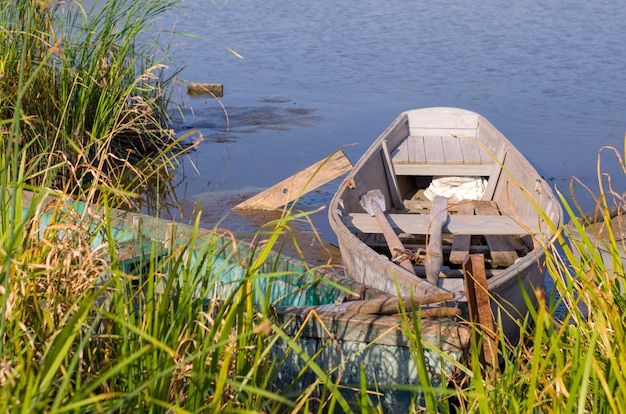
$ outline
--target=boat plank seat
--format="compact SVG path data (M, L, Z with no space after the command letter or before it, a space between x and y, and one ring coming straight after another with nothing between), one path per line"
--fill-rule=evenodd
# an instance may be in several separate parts
M392 150L391 155L394 170L397 175L429 176L434 175L489 176L493 169L494 157L486 151L475 144L469 139L462 136L454 135L449 132L441 135L411 135L397 147Z
M517 243L513 236L504 234L497 235L484 235L489 248L492 265L497 266L507 267L513 264L518 258L517 249L516 247ZM490 202L477 202L474 207L477 214L489 216L500 216L496 203Z
M448 222L443 229L443 233L458 235L516 235L541 234L541 229L535 216L523 216L514 218L502 215L462 215L456 214L449 216ZM427 234L432 219L429 215L421 214L387 214L390 223L397 233L416 234ZM343 219L351 231L365 234L370 233L381 233L375 218L366 213L350 213Z
M459 234L454 236L451 251L449 257L449 261L454 264L461 264L465 261L466 256L470 254L471 239L471 235L465 234ZM459 204L457 214L469 216L474 215L474 204L465 202Z

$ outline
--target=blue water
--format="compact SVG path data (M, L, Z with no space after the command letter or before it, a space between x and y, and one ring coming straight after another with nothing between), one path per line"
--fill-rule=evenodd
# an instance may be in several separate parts
M363 0L359 2L242 0L184 0L179 9L158 24L200 37L174 37L171 50L176 65L182 67L181 81L224 83L225 95L220 101L206 98L193 98L180 94L187 118L175 125L180 133L196 127L204 134L204 141L192 157L199 175L188 165L182 170L181 198L218 190L231 190L247 186L268 187L322 158L343 145L356 143L344 150L353 163L400 112L413 108L433 106L458 106L481 113L508 137L554 187L567 193L572 175L593 186L599 149L604 146L614 146L622 154L626 120L626 7L620 2L606 0L588 1L549 0L516 2L489 0L480 2L454 1ZM617 191L622 192L626 181L615 156L604 150L602 170L611 175ZM243 59L230 52L226 47L235 50ZM580 199L590 205L581 192ZM224 108L230 117L227 124Z

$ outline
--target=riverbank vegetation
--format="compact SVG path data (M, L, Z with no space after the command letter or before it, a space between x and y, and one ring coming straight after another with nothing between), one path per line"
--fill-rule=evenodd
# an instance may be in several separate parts
M595 210L584 212L574 199L570 201L560 194L567 218L573 225L558 230L554 248L548 249L547 266L549 278L554 284L551 296L542 298L538 307L519 328L522 335L519 345L509 346L504 338L500 338L501 366L484 374L479 367L473 365L468 387L454 396L462 400L460 412L547 412L559 413L582 412L622 412L626 406L626 374L622 368L626 362L626 294L624 290L624 269L620 251L625 251L621 213L611 221L611 211L623 211L625 193L611 185L611 177L602 172L600 156L598 162L598 188L594 190L582 185L590 194L595 194ZM617 150L603 147L601 154L615 156L624 169L623 159ZM604 241L600 234L600 228L592 226L593 221L580 217L595 217L602 225L603 233L613 235ZM604 263L598 248L611 252L611 262ZM574 178L570 189L573 193L574 184L582 184Z
M271 350L281 339L302 356L302 350L273 322L271 305L259 298L260 306L252 306L251 285L260 278L258 268L288 235L289 221L299 218L292 210L259 237L256 260L244 263L246 279L222 301L196 301L199 292L208 291L215 281L202 265L191 265L190 257L211 257L225 233L216 231L212 240L193 235L185 244L169 251L164 260L160 246L147 240L140 262L128 263L120 247L100 243L115 231L107 220L113 205L134 205L135 195L152 181L170 182L180 144L166 127L167 86L155 49L144 48L139 38L148 21L175 3L112 0L96 14L85 14L80 3L29 1L0 5L0 312L0 410L4 412L281 412L334 411L377 412L376 396L365 391L366 384L355 385L359 401L346 401L331 377L310 360L309 365L324 392L315 395L313 386L300 394L278 393L272 379L282 360L272 357ZM617 248L624 241L613 238L608 247L613 253L612 272L599 260L591 238L572 246L565 229L556 229L556 247L548 250L547 267L555 288L520 325L521 341L514 345L499 337L500 364L490 368L478 364L477 345L470 350L470 359L456 365L462 379L444 388L414 389L425 393L424 401L415 404L415 411L442 412L620 412L626 404L626 323L626 302L622 287L624 274ZM615 204L623 205L623 195L599 176L597 214L606 215ZM97 211L66 208L73 198L87 200L104 207ZM419 337L409 333L412 314L403 314L414 350L424 349ZM562 200L570 219L582 213L576 204ZM49 220L46 231L40 226L44 210ZM34 200L28 203L24 190L35 190ZM43 199L43 193L53 192L59 198ZM415 352L415 359L424 358L423 352Z
M14 161L21 155L23 164L19 166L23 183L35 187L52 187L74 195L90 195L96 201L101 201L102 189L116 189L108 192L109 202L129 206L136 205L135 201L125 195L147 193L147 187L157 194L165 192L172 179L177 156L185 149L167 126L167 107L171 90L171 78L165 78L165 54L157 38L147 30L151 22L177 2L164 0L134 2L126 0L96 1L87 10L81 1L30 1L4 2L0 5L0 119L4 120L2 134L15 139L4 139L0 144L0 151Z
M125 244L105 244L118 230L111 227L111 208L85 209L60 193L56 199L43 198L44 191L35 192L33 199L7 179L8 168L2 168L0 192L1 216L0 256L1 270L0 303L3 317L0 323L0 409L7 412L24 409L30 412L98 411L103 412L198 412L229 411L279 412L332 411L376 412L377 396L370 391L372 384L355 384L358 400L345 399L330 374L317 367L314 355L307 355L278 325L266 297L256 295L253 286L263 279L283 276L281 271L260 274L261 264L270 260L270 250L279 250L291 220L300 218L294 211L260 231L254 259L238 258L245 279L219 301L200 301L197 297L209 297L221 269L211 258L223 247L222 238L232 238L225 230L202 236L198 227L180 244L171 246L146 239L141 243L143 254L129 262ZM521 342L512 345L503 337L498 337L500 362L496 368L478 364L480 346L471 347L468 359L456 364L460 375L446 387L412 387L426 398L415 403L415 411L438 412L619 412L624 403L624 347L626 342L622 264L617 250L612 265L617 271L610 273L598 258L591 238L571 246L566 230L561 229L547 260L549 274L555 285L552 296L542 296L538 308L520 323ZM272 351L281 340L291 351L306 358L319 381L302 393L279 393L274 378L284 360ZM425 358L414 313L402 314L407 337L415 350L416 365ZM623 203L620 195L607 193L599 202L598 214L605 214L613 203ZM578 211L563 199L567 211L574 217ZM606 247L615 249L622 240L616 240Z

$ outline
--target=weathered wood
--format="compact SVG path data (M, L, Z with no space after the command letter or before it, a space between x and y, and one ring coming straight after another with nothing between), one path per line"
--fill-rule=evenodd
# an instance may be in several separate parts
M189 82L187 86L188 88L188 93L190 96L199 95L207 95L216 98L223 97L223 84L199 83Z
M460 140L454 136L448 135L442 135L441 140L443 146L446 163L460 164L465 163L465 158L461 148Z
M390 150L392 150L401 144L405 139L408 134L408 120L406 116L401 116L396 118L383 133L384 136L387 141Z
M490 201L494 199L493 198L496 188L500 181L500 177L502 173L502 168L504 164L506 156L506 150L503 146L496 155L496 160L492 165L492 170L489 174L489 177L482 200Z
M492 165L488 164L414 164L408 164L394 163L394 169L397 175L420 176L489 176L493 169Z
M471 235L465 234L456 234L454 238L451 252L449 257L449 261L454 264L462 264L466 256L470 253L471 239ZM470 202L461 202L458 206L458 212L457 214L470 216L474 214L474 205Z
M441 271L439 275L440 279L461 279L464 277L462 269L446 269ZM505 271L502 269L486 269L486 274L488 279L492 277L496 277L502 274ZM420 277L425 277L426 275L425 269L420 267L416 267L416 274ZM480 254L478 253L471 253L474 254Z
M319 187L349 172L352 168L352 165L341 149L328 157L301 171L239 204L232 208L236 210L262 209L269 210L278 208Z
M409 159L405 162L412 163L425 163L426 161L424 137L422 136L411 135L407 138L408 146L408 151Z
M448 201L446 197L439 196L435 196L430 216L431 218L431 225L428 230L428 247L426 251L426 258L425 263L427 280L436 286L438 285L439 274L443 265L442 236L442 230L448 219L447 207Z
M506 267L512 265L519 257L516 250L515 243L511 235L503 234L489 235L485 235L485 238L490 250L490 254L492 265ZM500 217L497 207L494 203L480 202L475 204L475 210L477 214L488 216Z
M482 333L482 344L480 356L482 365L486 363L492 366L496 366L497 360L497 346L495 340L496 336L494 330L494 319L490 304L490 295L488 289L488 285L485 271L484 256L480 254L468 255L463 263L463 268L470 321L477 324Z
M419 199L417 200L404 200L403 203L404 209L408 211L408 213L412 213L427 214L431 210L432 202L428 200L423 200Z
M474 136L456 135L456 139L458 139L460 144L463 155L463 160L465 164L483 164L481 163L491 164L492 160L487 157L483 157L480 155L485 153L483 149L479 145L476 140Z
M395 209L403 209L403 202L396 175L392 161L390 155L386 139L381 142L383 160L391 197L392 204Z
M471 216L451 215L443 231L444 233L478 235L495 235L502 234L519 235L534 234L540 234L540 228L535 217L519 217L519 220L504 216L497 216L475 215ZM416 234L427 234L430 223L429 215L413 214L386 214L391 226L399 233ZM345 226L352 231L357 231L363 233L380 233L376 220L365 213L352 213L345 216Z
M280 321L289 324L285 332L295 337L300 335L313 338L329 339L355 342L380 344L396 346L409 347L407 339L402 333L402 318L395 316L383 316L377 315L315 310L317 316L310 317L312 311L311 307L282 307L275 309ZM422 340L441 346L447 351L449 345L454 343L457 349L469 344L471 335L468 327L459 324L451 319L441 320L431 320L422 320ZM443 340L442 344L438 344L437 340ZM341 336L336 335L341 331ZM303 323L306 318L307 323Z
M462 311L460 308L452 307L434 307L432 308L426 308L420 310L419 315L422 318L442 318L457 317L462 315Z
M385 215L386 205L384 196L380 189L374 189L361 196L360 203L363 209L369 214L376 217L380 229L389 248L393 261L413 274L415 273L410 257L404 253L405 249L400 239L389 223Z
M476 130L479 118L478 114L468 111L453 111L455 110L445 111L426 110L422 111L411 111L408 115L409 122L411 127L411 133L416 128L433 129L441 128L448 129L463 129Z
M415 213L424 214L424 210L428 215L432 207L432 201L420 199L415 200L404 200L403 203L404 209L408 210L411 213ZM463 204L456 203L454 204L448 204L448 212L452 214L459 212L459 206Z
M425 252L427 248L426 242L415 242L410 239L405 239L402 234L400 236L405 249L416 252L421 251ZM472 244L467 254L481 254L488 255L490 251L488 244ZM519 242L515 244L516 252L520 258L528 254L529 248L516 238L514 239ZM376 240L368 238L368 243L374 250L379 251L387 247L386 241L380 242ZM462 275L455 269L447 269L440 272L440 277L461 277ZM415 272L419 277L425 277L426 273L425 268L419 264L414 266ZM500 268L488 269L488 277L496 276L501 273L506 268L498 267ZM444 257L451 255L453 247L452 244L442 246ZM450 235L444 233L444 244ZM379 236L376 234L371 234L368 236ZM481 237L477 240L484 240L484 237ZM456 235L455 238L460 236ZM461 264L462 262L455 264Z
M467 128L469 129L461 128L450 128L446 127L438 128L422 128L416 127L411 129L411 134L419 136L425 136L464 135L474 136L476 132L476 128Z
M366 300L360 301L346 302L345 312L365 314L383 314L398 313L402 307L409 310L414 306L419 306L443 302L454 300L454 293L449 293L445 293L414 297L399 297Z
M441 136L437 135L432 136L424 136L425 152L426 163L439 164L445 164L446 159L445 158L444 149Z
M498 203L503 210L502 216L451 214L448 224L442 229L442 235L474 235L472 243L485 240L481 235L524 235L523 240L541 239L539 243L528 243L513 265L498 270L497 276L489 280L489 288L505 305L507 311L502 313L503 329L509 339L515 341L519 332L516 315L525 315L529 305L519 293L520 287L527 288L540 284L544 276L541 263L545 255L544 248L552 243L552 233L536 210L538 205L544 210L552 223L562 223L562 211L551 188L516 148L483 117L473 112L456 108L424 108L403 112L376 140L355 165L349 180L344 181L329 206L329 221L344 254L343 260L347 275L389 293L405 295L415 291L423 295L435 287L424 279L412 277L404 268L397 272L389 272L389 259L377 245L381 238L370 236L381 234L376 219L363 214L358 203L358 197L370 190L388 184L380 155L382 141L386 139L402 195L415 194L415 198L429 187L431 177L440 175L486 177L493 196L488 199ZM388 214L387 218L405 246L413 250L427 243L424 238L430 224L429 208L407 202L403 205L419 208L419 214ZM445 277L440 280L440 289L457 292L461 288L462 280ZM438 140L444 156L436 164L431 161L437 158L436 151L424 140L433 138L434 143ZM409 123L408 132L404 137L398 135L398 125L407 119ZM485 252L488 247L486 241L481 245L471 246L470 252ZM498 151L506 147L506 158L498 158ZM425 272L423 267L413 266L419 274ZM504 161L504 170L495 160ZM384 188L385 194L389 194L390 188ZM424 159L425 154L436 155ZM458 160L453 165L451 159Z
M379 209L375 209L375 215L379 227L384 236L389 248L392 258L398 255L403 255L404 250L404 246L387 219L384 212ZM407 257L398 261L398 265L413 273L415 273L411 260Z

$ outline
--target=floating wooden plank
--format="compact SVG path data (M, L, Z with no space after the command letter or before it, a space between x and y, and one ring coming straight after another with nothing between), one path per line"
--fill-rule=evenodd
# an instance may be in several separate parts
M318 162L254 196L232 208L235 210L249 210L253 209L268 210L276 209L321 186L349 172L352 168L352 165L341 149L328 157Z
M463 234L459 234L454 236L452 247L452 250L449 257L449 262L456 264L462 264L466 256L470 253L471 235ZM458 205L458 212L457 214L470 216L474 214L474 206L472 203L464 202Z
M485 235L485 238L489 247L491 259L494 266L500 266L507 267L513 264L519 257L516 250L515 243L511 235L499 234L501 235ZM475 204L475 208L476 214L487 216L501 217L495 203L480 202Z
M478 235L500 235L504 234L515 235L537 234L541 233L536 217L531 216L515 219L506 216L476 215L471 216L451 215L447 224L444 228L443 233ZM422 214L386 214L392 226L398 233L417 234L426 234L430 225L430 216ZM345 225L352 231L357 231L363 233L381 233L376 219L365 213L350 213L344 219Z
M223 84L199 83L189 82L187 86L188 90L188 94L191 96L198 95L208 95L215 98L223 97Z
M463 263L463 268L470 321L477 324L482 333L482 344L480 356L480 362L483 364L487 363L492 366L496 366L497 360L497 348L495 340L494 319L490 304L490 295L488 289L488 284L485 271L484 258L482 254L467 255Z

